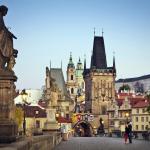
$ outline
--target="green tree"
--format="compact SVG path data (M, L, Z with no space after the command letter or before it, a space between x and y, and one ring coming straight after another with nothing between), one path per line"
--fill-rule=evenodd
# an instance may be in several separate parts
M129 85L127 84L123 84L119 89L119 93L122 91L130 91L131 89Z

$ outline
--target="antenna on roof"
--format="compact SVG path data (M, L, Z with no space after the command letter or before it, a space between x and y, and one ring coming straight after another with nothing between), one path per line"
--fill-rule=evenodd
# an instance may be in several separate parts
M94 38L95 36L95 26L94 28Z
M103 31L103 27L102 29L102 38L104 33Z

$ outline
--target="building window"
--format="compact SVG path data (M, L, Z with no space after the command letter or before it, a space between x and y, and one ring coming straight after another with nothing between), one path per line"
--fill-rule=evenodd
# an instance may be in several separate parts
M144 125L141 126L142 130L144 130Z
M106 113L106 107L104 106L101 107L102 113L102 115L105 115Z
M66 119L69 119L69 114L66 114Z
M120 116L122 119L123 114L122 116L122 112L120 112Z
M73 75L71 75L71 80L73 80Z
M110 121L110 125L114 125L114 121Z
M146 125L145 130L148 130L148 125Z
M40 128L40 121L38 120L36 120L36 128Z
M141 121L144 122L144 117L141 117Z
M69 111L69 106L66 106L66 111Z
M136 122L138 122L138 117L134 118L136 119Z
M111 118L115 117L114 116L114 112L111 113Z
M82 82L82 89L84 89L84 82Z
M136 130L138 130L138 125L136 125Z
M136 113L139 113L139 109L136 109Z
M145 109L142 109L142 113L145 113Z
M71 94L75 93L74 92L74 89L72 87L71 89Z
M148 122L148 117L146 117L146 122Z

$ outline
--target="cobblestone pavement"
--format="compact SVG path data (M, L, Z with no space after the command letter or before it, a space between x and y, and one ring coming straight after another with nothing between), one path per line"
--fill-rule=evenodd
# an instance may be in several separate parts
M126 144L124 143L124 139L118 138L100 137L72 137L67 141L63 141L53 149L56 150L150 150L150 141L138 140L133 140L133 143L131 144Z

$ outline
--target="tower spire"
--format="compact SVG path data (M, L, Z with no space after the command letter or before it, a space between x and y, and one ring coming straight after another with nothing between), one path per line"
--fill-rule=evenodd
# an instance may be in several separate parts
M84 55L84 70L86 70L86 55Z
M72 59L72 52L70 52L70 56L68 65L69 69L70 67L74 68L75 67Z
M95 26L94 28L94 38L95 36Z
M50 61L50 66L49 66L51 70L51 59Z
M113 50L113 69L114 73L116 73L116 69L115 60L115 52Z

